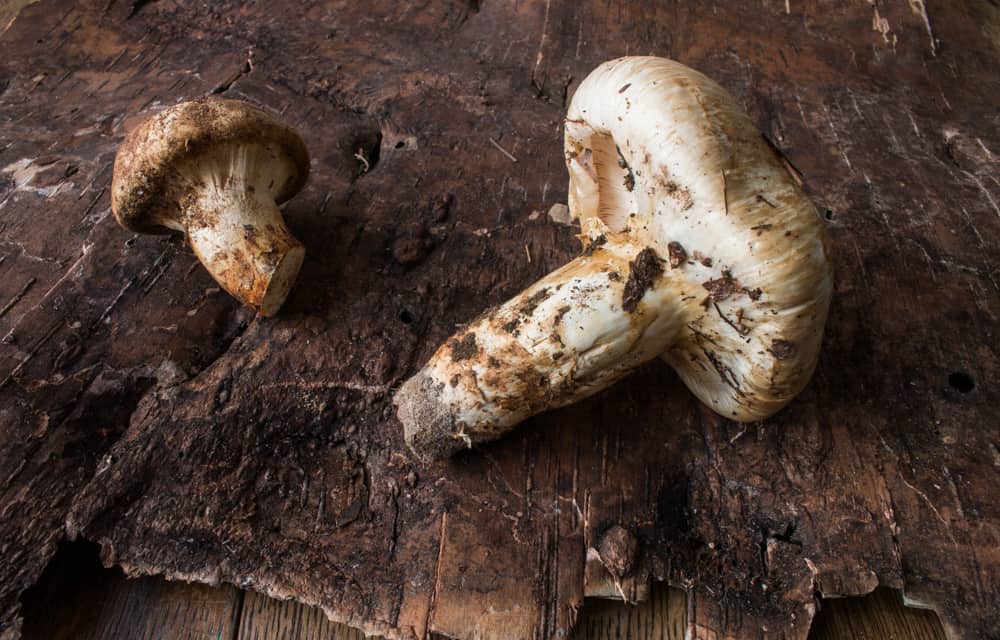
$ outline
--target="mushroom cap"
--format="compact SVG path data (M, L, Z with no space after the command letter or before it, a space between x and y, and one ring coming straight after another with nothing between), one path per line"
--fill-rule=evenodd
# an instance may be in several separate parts
M682 306L683 326L676 340L662 355L699 399L719 414L742 422L763 419L780 409L806 385L815 367L832 291L832 271L823 221L782 160L731 95L707 77L677 62L657 57L627 57L603 63L583 81L572 99L566 118L565 150L570 176L569 203L572 214L584 220L597 217L615 234L627 235L632 243L653 249L667 265L659 281L648 286L673 288L675 305Z
M162 233L170 223L181 218L179 199L190 185L179 174L178 167L221 145L234 144L260 145L276 160L283 160L291 169L287 178L274 192L276 203L280 204L292 197L303 187L309 175L309 155L304 143L296 132L261 109L242 101L218 98L201 98L164 109L129 133L120 148L115 160L111 202L116 220L125 228L142 233Z

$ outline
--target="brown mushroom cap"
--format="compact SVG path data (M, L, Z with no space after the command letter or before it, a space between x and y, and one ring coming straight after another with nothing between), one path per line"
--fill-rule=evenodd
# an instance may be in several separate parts
M165 109L128 134L115 159L111 204L116 220L124 227L139 233L164 233L164 226L177 228L170 221L181 220L180 197L192 186L177 172L177 167L221 145L236 144L258 144L278 159L284 159L293 169L282 185L278 185L275 191L275 202L280 204L289 199L303 187L309 175L309 157L305 145L297 133L262 110L242 101L217 98L201 98Z

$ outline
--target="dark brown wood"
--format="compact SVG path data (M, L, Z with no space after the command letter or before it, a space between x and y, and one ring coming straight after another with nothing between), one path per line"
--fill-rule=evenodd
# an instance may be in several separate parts
M246 640L363 640L359 631L330 621L320 609L291 600L277 600L253 591L238 593L230 586L214 588L190 583L167 582L155 577L128 579L117 569L101 569L96 550L89 542L64 545L39 580L24 596L24 637L28 640L56 640L63 638L94 640L155 637L161 640L177 640L183 638L214 638ZM945 635L934 613L904 606L898 592L880 588L865 598L824 599L810 631L809 640L846 640L895 638L899 640L940 640ZM681 590L658 585L646 601L635 606L609 600L590 599L582 609L572 637L576 640L680 640L685 639L687 607L685 595Z
M272 638L280 638L290 640L364 640L365 636L358 631L344 625L331 622L321 609L290 600L279 601L255 592L248 592L245 596L237 640L268 640Z
M682 590L659 585L651 590L648 600L636 605L608 600L587 600L585 606L581 609L577 627L572 635L575 640L615 640L619 639L640 640L686 640L686 598Z
M23 7L37 0L0 0L0 33L6 30Z
M244 593L230 585L215 587L198 583L172 582L149 576L128 580L119 569L107 570L102 568L95 553L89 550L90 544L74 543L58 553L39 581L24 597L25 621L23 637L27 640L230 640L235 637Z
M683 591L663 586L652 590L648 600L635 606L610 600L589 600L581 610L577 625L571 636L574 640L606 640L626 638L630 640L685 640L686 599ZM294 601L279 601L249 591L245 597L240 624L239 640L265 640L273 638L285 638L289 640L362 640L363 635L347 626L330 623L320 610ZM851 636L826 636L824 640L845 640ZM901 624L908 622L905 614L900 616ZM885 616L898 615L894 610Z
M889 638L916 640L938 640L945 637L941 623L933 612L904 606L899 592L880 587L867 597L824 600L820 610L815 617L809 640L878 640Z
M920 0L861 2L775 0L744 3L576 0L280 3L54 0L27 6L0 39L0 515L0 637L15 636L19 594L37 580L65 531L101 544L106 562L136 573L235 584L321 606L331 618L392 637L421 637L430 629L458 637L555 637L569 633L586 594L615 590L639 598L652 578L690 589L689 630L697 638L806 637L818 595L853 595L887 585L938 611L953 638L1000 635L1000 507L994 497L1000 474L1000 339L1000 216L997 9L987 0L929 6ZM820 366L808 390L774 419L746 426L725 421L699 406L665 364L654 363L588 402L531 419L504 441L427 468L409 457L390 404L391 392L459 325L576 254L575 230L552 222L544 213L566 198L560 126L567 96L597 62L636 52L673 57L711 75L733 92L798 172L827 220L836 261L837 287ZM281 116L303 133L314 159L311 183L285 208L286 220L309 252L297 288L277 319L253 318L217 288L179 237L136 237L116 227L107 210L111 160L124 133L163 104L211 93L249 100ZM637 536L640 552L636 574L617 586L584 559L614 524Z

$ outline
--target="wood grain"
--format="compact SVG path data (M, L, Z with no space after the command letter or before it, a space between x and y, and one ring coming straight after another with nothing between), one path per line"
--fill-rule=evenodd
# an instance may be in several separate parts
M218 587L195 583L169 582L157 577L126 578L120 570L104 570L90 544L77 543L60 552L39 583L25 598L26 620L22 636L28 640L230 640L235 636L243 593L230 585Z
M0 33L6 30L11 24L23 7L38 0L0 0Z
M880 588L867 597L859 598L827 599L822 602L822 608L815 618L809 638L813 640L881 640L885 639L908 640L940 640L946 637L940 622L933 612L904 606L899 592Z
M571 637L575 640L609 640L626 638L630 640L681 640L685 638L686 599L683 591L662 586L652 590L650 599L635 606L609 600L588 599L581 611L577 626ZM240 623L239 640L268 640L274 638L285 640L361 640L365 637L359 632L344 625L331 623L320 609L292 601L280 601L249 591L245 598ZM444 636L434 636L439 640L443 640Z
M609 582L585 561L612 527L624 527L640 542L627 596L654 580L689 585L688 632L695 638L806 637L819 596L865 594L881 584L937 610L951 637L998 637L1000 589L1000 387L1000 216L997 13L990 0L957 3L800 1L525 0L516 3L463 0L246 2L46 0L26 7L0 39L0 546L0 638L16 636L21 593L35 583L66 534L95 541L127 573L242 585L320 606L332 618L387 637L565 637L588 593L605 593ZM735 425L700 407L666 364L654 362L588 401L533 418L504 440L428 467L410 458L391 405L392 392L459 326L578 254L577 229L551 221L544 213L567 197L560 127L568 96L598 62L634 52L669 56L712 76L734 95L799 174L829 228L837 285L820 363L811 385L787 409L761 424ZM165 105L202 95L225 95L259 104L301 131L314 158L310 183L283 211L308 252L298 285L278 318L255 318L221 292L178 236L133 236L115 225L107 207L112 161L124 133Z
M365 636L360 632L345 625L332 622L328 619L321 609L291 600L277 600L255 592L246 592L242 613L239 624L238 640L268 640L280 638L282 640L364 640Z
M95 546L86 542L64 545L37 584L24 597L25 640L110 640L155 638L159 640L205 639L272 640L363 640L363 633L342 624L331 622L320 609L291 600L277 600L253 591L239 592L229 585L218 587L165 581L154 577L126 579L120 570L101 568ZM940 640L946 636L934 613L904 606L898 591L879 589L866 597L823 600L809 634L810 640ZM647 601L634 605L602 599L587 599L571 638L575 640L684 640L686 631L687 599L682 590L656 584Z
M657 584L651 591L648 601L633 605L607 600L588 599L581 610L578 625L572 636L575 640L615 640L624 638L639 640L685 640L687 625L686 597L682 590Z

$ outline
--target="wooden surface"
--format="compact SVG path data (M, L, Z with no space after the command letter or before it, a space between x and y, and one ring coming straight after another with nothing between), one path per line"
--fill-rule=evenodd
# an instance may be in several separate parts
M612 526L626 527L639 541L636 571L622 585L626 597L640 596L654 578L689 589L687 629L694 638L806 637L819 595L857 595L887 585L938 611L952 637L1000 636L1000 506L994 497L1000 478L1000 284L998 10L989 0L934 4L911 0L704 2L571 0L282 3L44 0L26 7L0 38L0 612L0 638L16 637L20 592L35 583L66 533L100 543L103 561L128 572L235 585L320 606L333 619L391 637L560 637L569 633L586 595L614 588L587 556ZM705 72L732 92L799 173L828 225L838 280L821 362L811 386L771 420L746 426L727 422L698 405L667 366L657 361L587 402L533 418L504 440L430 467L409 457L390 403L393 390L456 328L578 253L574 232L544 214L567 196L560 133L566 99L596 63L628 52L667 55ZM116 227L107 209L111 162L124 133L164 105L207 94L246 99L280 115L303 133L313 158L311 182L285 209L287 223L308 249L299 284L278 318L255 319L215 286L180 237L137 237Z
M201 584L168 581L154 577L127 579L119 569L107 570L101 567L93 544L78 543L57 554L38 583L24 595L26 614L24 637L39 640L185 640L230 640L235 637L244 594L233 586L214 587Z
M864 598L824 599L822 609L814 620L809 640L937 640L944 637L944 632L937 617L930 611L904 607L900 593L887 589L881 588Z
M95 548L86 542L63 546L38 584L25 595L25 640L128 640L154 637L160 640L179 640L187 638L253 640L361 640L365 637L356 630L329 621L320 609L289 600L279 601L252 591L242 593L230 586L214 587L149 577L126 579L120 571L101 569ZM903 607L899 593L880 588L868 597L824 600L810 632L810 640L940 640L945 635L934 613ZM580 620L571 637L575 640L684 640L686 627L687 603L683 591L657 584L648 601L635 606L608 600L589 600L580 613Z
M365 636L358 631L344 625L331 622L319 608L302 604L292 600L279 601L255 592L248 592L245 596L240 618L238 640L267 640L274 638L305 640L362 640Z

